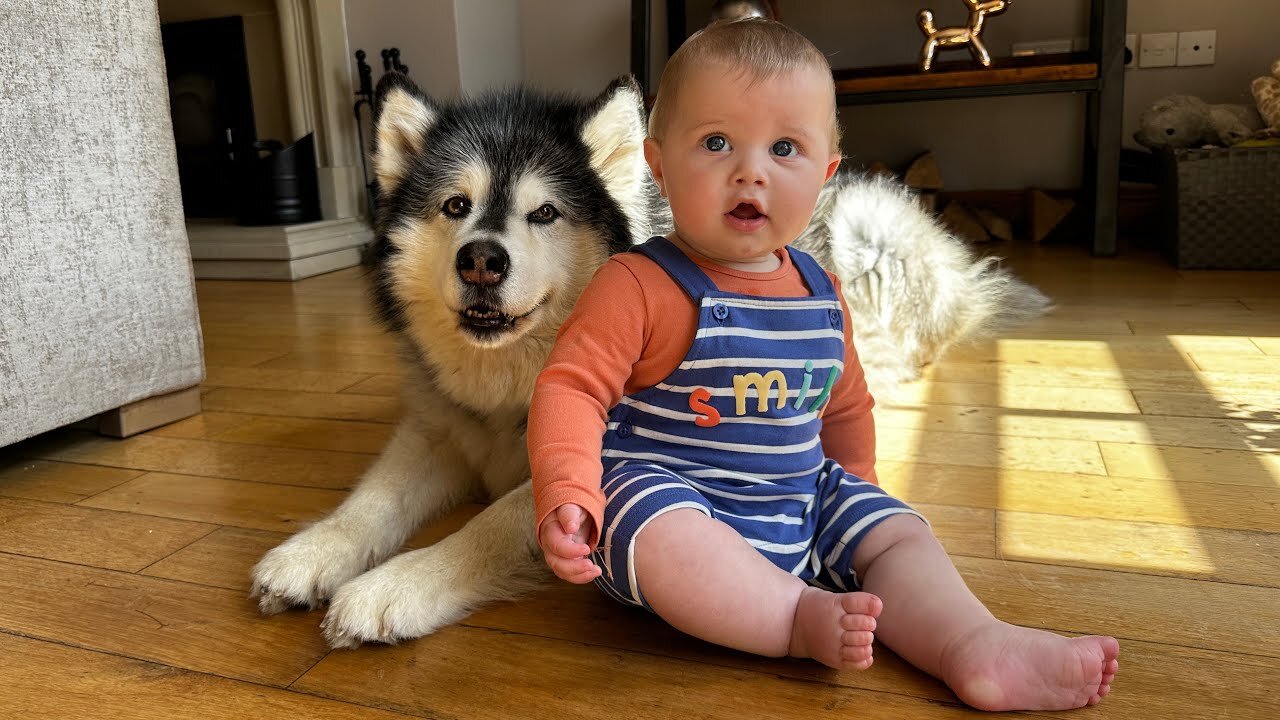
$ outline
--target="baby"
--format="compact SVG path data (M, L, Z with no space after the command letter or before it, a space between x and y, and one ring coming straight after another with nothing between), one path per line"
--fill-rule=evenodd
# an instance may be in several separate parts
M1117 670L1118 641L1108 636L1066 637L998 621L969 590L921 515L876 485L873 404L860 368L838 283L808 256L788 246L808 225L820 190L840 165L839 135L831 71L823 55L802 36L778 23L755 19L714 24L689 39L670 60L662 77L645 144L646 160L673 213L675 230L608 261L593 278L563 328L534 391L528 432L540 544L555 575L574 583L593 582L622 603L648 608L675 627L698 638L759 655L809 657L838 670L870 667L874 637L915 666L941 679L967 704L986 710L1057 710L1094 704L1107 694Z

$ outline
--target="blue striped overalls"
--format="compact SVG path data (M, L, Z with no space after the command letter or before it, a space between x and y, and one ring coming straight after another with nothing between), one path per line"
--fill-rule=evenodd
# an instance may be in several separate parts
M596 582L608 595L628 604L645 605L635 577L632 543L649 520L669 510L688 506L730 525L776 566L818 586L838 591L857 588L851 564L854 548L868 530L889 515L916 512L873 485L847 473L834 461L826 458L820 441L821 413L844 366L843 312L829 277L808 254L787 248L812 296L795 298L758 297L721 292L701 269L665 238L657 237L634 249L658 263L698 305L698 330L686 357L663 382L625 397L609 413L602 452L606 506L599 548L591 557L604 571Z

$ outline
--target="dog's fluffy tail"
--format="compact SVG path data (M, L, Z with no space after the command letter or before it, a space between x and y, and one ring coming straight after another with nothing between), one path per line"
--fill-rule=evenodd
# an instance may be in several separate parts
M952 345L987 338L1040 316L1051 307L1047 297L1000 266L999 258L977 258L964 241L957 238L921 207L909 189L894 180L844 172L832 180L819 199L813 222L795 245L811 253L839 278L852 315L858 350L874 393L890 393L898 383L919 378L922 366L938 361Z
M967 342L989 338L1005 330L1029 323L1053 309L1050 299L1034 287L1013 276L1009 270L1000 266L1001 257L984 257L973 262L968 271L973 304L959 309L966 319L962 330L958 333L957 342Z

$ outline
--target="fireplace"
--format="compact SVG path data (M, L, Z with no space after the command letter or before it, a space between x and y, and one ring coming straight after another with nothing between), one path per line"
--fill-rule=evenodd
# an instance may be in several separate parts
M169 98L193 263L199 278L250 278L291 280L358 264L363 246L372 239L364 209L350 75L343 0L158 0L169 82Z

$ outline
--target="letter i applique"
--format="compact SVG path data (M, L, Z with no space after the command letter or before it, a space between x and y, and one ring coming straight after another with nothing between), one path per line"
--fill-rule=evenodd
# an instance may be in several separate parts
M799 410L801 407L811 387L813 364L812 360L805 361L802 385L793 404L794 409Z
M822 407L829 398L832 389L840 373L839 369L833 366L829 373L823 390L809 407L809 411L815 411ZM806 384L808 379L806 376Z
M716 427L721 421L721 417L717 409L707 402L712 397L708 389L699 386L691 392L689 398L689 408L700 415L695 420L695 424L700 427Z

